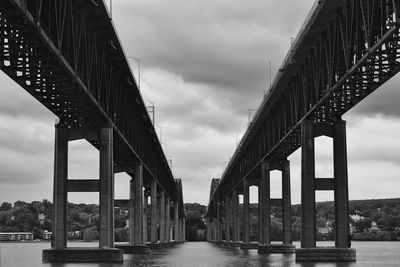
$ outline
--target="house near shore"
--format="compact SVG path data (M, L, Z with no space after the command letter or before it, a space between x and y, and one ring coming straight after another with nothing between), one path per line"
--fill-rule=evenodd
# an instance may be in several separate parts
M0 241L32 241L33 239L33 234L30 232L1 232L0 235Z

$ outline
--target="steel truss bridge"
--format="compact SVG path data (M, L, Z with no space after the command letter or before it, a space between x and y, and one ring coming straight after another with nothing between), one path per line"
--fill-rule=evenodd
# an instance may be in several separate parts
M341 116L399 72L400 68L400 0L318 0L314 5L279 69L270 89L263 99L240 143L220 179L212 181L207 217L211 220L209 229L216 234L208 238L212 240L222 240L222 230L229 237L229 206L231 202L235 203L237 194L244 194L245 212L244 227L248 229L248 206L248 185L259 185L260 221L269 224L268 217L262 217L263 208L269 209L269 205L285 203L285 196L278 200L268 199L268 204L263 204L264 198L260 199L264 192L269 192L269 175L264 171L277 169L283 172L283 176L288 175L286 158L302 146L302 191L303 219L302 247L315 247L315 240L307 241L307 234L314 235L315 227L315 218L307 219L314 216L313 206L315 202L314 190L333 190L340 183L334 179L318 179L314 177L314 136L327 135L335 138L335 133L339 133L338 152L338 162L342 171L337 174L344 177L342 186L343 196L337 199L347 199L347 158L345 150L345 133ZM342 224L344 230L339 242L341 247L348 248L346 233L346 220ZM268 189L262 188L264 179L268 179ZM346 202L340 204L346 218ZM234 227L237 214L234 207L233 215ZM234 228L234 242L239 240ZM289 191L289 215L290 219L290 189ZM225 230L221 229L221 224L225 224ZM337 195L335 191L335 204ZM224 222L223 216L227 217Z
M112 140L111 148L107 147L112 153L111 164L105 172L114 168L114 172L126 172L133 177L137 174L143 177L143 187L149 189L156 183L156 189L164 194L166 198L175 203L175 208L179 210L179 219L184 218L184 213L181 181L174 178L141 95L109 13L103 0L0 0L0 69L59 118L58 128L66 128L69 133L66 142L83 138L87 140L102 153L101 135L91 130L106 127L111 128L111 136L107 136L108 140ZM85 191L85 187L90 191L101 191L102 183L92 182L86 180L86 184L70 180L66 186L68 191ZM64 188L63 180L56 181L58 191ZM55 176L64 174L58 165ZM138 163L144 171L134 169ZM59 203L63 203L64 199L58 198ZM60 216L63 216L62 204Z

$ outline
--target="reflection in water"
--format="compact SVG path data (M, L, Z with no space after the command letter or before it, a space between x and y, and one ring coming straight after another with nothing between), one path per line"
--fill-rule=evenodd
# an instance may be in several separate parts
M43 264L41 261L41 250L51 247L49 243L0 243L1 253L1 267L41 267L45 266L50 267L78 267L82 266L101 267L129 267L143 266L155 267L157 266L174 267L199 266L204 267L223 267L228 266L237 267L252 266L319 267L347 267L370 266L400 266L400 242L353 242L353 246L357 251L357 263L296 263L294 254L258 254L256 250L243 251L238 248L226 248L203 242L196 243L184 243L171 248L160 250L154 250L150 255L124 255L124 262L117 264L106 263L100 264ZM71 243L70 246L92 246L96 244L80 243ZM297 247L300 244L295 243Z

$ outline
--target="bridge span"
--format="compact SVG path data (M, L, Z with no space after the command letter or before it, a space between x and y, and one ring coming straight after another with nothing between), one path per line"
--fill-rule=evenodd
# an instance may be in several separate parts
M356 105L393 76L400 70L399 0L370 0L366 1L346 0L317 0L314 5L282 64L267 95L263 99L256 113L221 178L212 181L209 203L207 213L209 240L244 248L258 248L259 253L290 252L296 251L296 261L355 261L355 250L350 248L348 210L348 184L346 138L346 125L341 116ZM335 246L331 248L316 248L316 229L315 190L333 190L335 207ZM295 249L291 241L291 229L290 164L287 157L301 147L301 197L302 223L301 248ZM323 179L315 176L314 138L322 135L331 137L333 141L334 177ZM249 218L249 185L257 185L259 192L259 203L260 232L259 243L255 245L249 242L250 223ZM283 245L271 245L270 220L270 206L282 206L283 214ZM282 199L270 199L270 173L274 169L282 172ZM238 213L239 205L238 194L243 195L243 232L240 234L240 223Z
M181 180L174 178L146 108L104 1L100 0L77 1L69 0L1 0L0 5L0 69L59 118L55 128L54 189L54 208L52 249L43 251L43 261L122 261L122 253L149 253L147 242L150 241L151 246L184 241L184 211ZM100 216L99 249L67 248L67 192L99 192ZM100 151L99 176L94 179L74 179L68 176L68 141L85 139ZM127 207L129 211L130 240L128 245L114 247L114 206ZM126 172L132 177L130 199L114 200L114 173ZM150 196L151 206L147 207Z

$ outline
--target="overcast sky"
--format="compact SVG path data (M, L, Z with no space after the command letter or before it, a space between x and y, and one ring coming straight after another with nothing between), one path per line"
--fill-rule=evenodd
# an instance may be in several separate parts
M207 204L211 179L219 177L243 134L248 123L248 110L257 108L269 84L268 64L271 59L273 76L289 48L290 38L295 36L313 4L313 0L160 0L113 0L112 17L127 55L141 59L141 92L148 105L155 105L156 128L160 135L162 127L162 138L168 157L172 159L174 175L183 180L184 201ZM54 132L55 117L4 74L0 72L0 202L7 201L52 199ZM400 197L400 104L400 77L396 76L343 117L347 120L350 199ZM69 158L69 178L98 177L98 153L85 141L71 142ZM332 142L327 138L318 138L317 143L317 177L332 177ZM300 203L300 150L289 158L292 163L292 203ZM128 176L119 174L116 178L116 198L128 198ZM69 201L97 203L96 193L74 193L69 196ZM274 172L272 176L272 197L280 197L279 174ZM333 193L317 193L317 200L333 200ZM137 76L137 64L133 59L130 66ZM256 188L251 188L251 200L256 201Z

